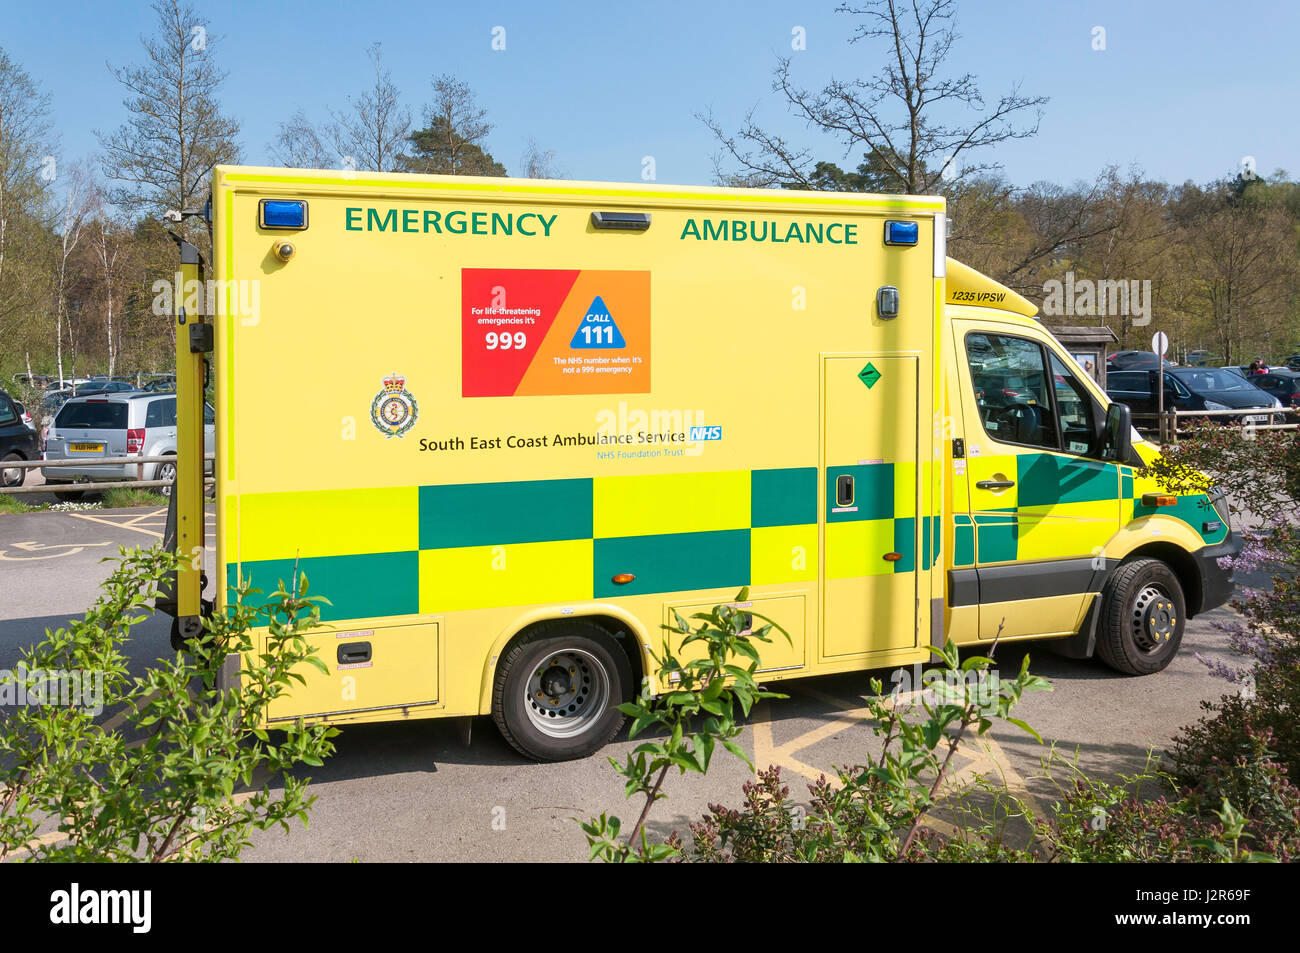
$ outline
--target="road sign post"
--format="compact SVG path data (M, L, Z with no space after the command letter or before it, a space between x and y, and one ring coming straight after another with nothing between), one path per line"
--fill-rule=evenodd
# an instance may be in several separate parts
M1158 425L1157 430L1159 442L1163 445L1168 438L1165 418L1163 365L1169 342L1168 336L1163 332L1157 330L1151 341L1151 348L1156 357L1156 373L1155 384L1157 391L1158 417Z

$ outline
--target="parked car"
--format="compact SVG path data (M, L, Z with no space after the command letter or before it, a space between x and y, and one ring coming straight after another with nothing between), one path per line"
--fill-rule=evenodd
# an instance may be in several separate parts
M130 456L163 456L176 454L176 398L174 394L156 394L134 392L70 398L59 411L45 437L45 460L85 460L85 466L41 468L47 483L69 486L75 481L156 480L175 479L175 464L168 462L149 464L96 464L97 459ZM213 453L215 430L213 409L205 404L204 453ZM55 491L59 499L70 500L80 498L83 492L68 488ZM169 496L171 488L165 487L162 493ZM204 469L211 471L210 460Z
M36 432L24 422L21 406L11 399L6 391L0 391L0 485L8 487L21 486L25 480L26 468L4 467L5 462L40 459Z
M1164 409L1191 410L1271 409L1281 406L1280 402L1247 380L1222 369L1180 367L1164 370ZM1107 378L1107 393L1114 401L1128 404L1134 415L1154 415L1158 413L1157 394L1155 390L1156 370L1112 371ZM1219 422L1268 423L1269 417L1263 414L1212 418Z
M1295 370L1300 370L1300 354L1293 354L1284 361L1285 365L1288 369Z
M174 392L176 388L176 383L174 378L160 378L147 382L143 387L144 391L152 393L163 393Z
M75 378L73 379L52 379L45 385L44 390L46 393L50 393L79 387L89 382L89 378Z
M1213 356L1213 352L1206 350L1194 350L1187 353L1186 358L1186 364L1190 366L1198 366L1200 367L1209 366L1209 361Z
M1130 350L1114 352L1107 357L1107 371L1148 369L1154 369L1157 365L1156 355L1150 351L1141 351ZM1166 367L1177 366L1166 357L1163 361Z
M1283 405L1292 408L1300 408L1300 373L1289 371L1273 371L1269 373L1254 376L1249 379L1252 384L1274 397Z
M126 381L112 380L106 379L93 379L74 388L77 396L84 396L103 393L123 393L134 392L138 390L134 385Z

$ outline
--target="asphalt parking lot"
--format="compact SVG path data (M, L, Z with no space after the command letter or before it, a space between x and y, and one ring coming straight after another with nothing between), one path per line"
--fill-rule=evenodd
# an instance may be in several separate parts
M489 718L474 719L468 745L460 724L446 720L348 727L337 737L337 754L310 774L316 800L309 829L258 833L246 860L552 861L586 859L586 844L573 819L609 811L629 820L636 807L624 800L621 780L603 757L545 766L525 761L501 739ZM1219 609L1188 623L1182 653L1164 673L1142 679L1119 676L1096 661L1069 661L1039 647L1003 646L998 655L1005 674L1012 676L1028 650L1032 671L1051 680L1055 691L1030 694L1016 712L1042 733L1044 746L1009 726L996 727L986 745L973 746L960 757L962 772L996 772L1040 809L1053 803L1055 787L1041 777L1041 761L1051 745L1092 773L1113 777L1142 769L1150 749L1166 746L1177 729L1199 717L1200 704L1229 688L1193 656L1232 661L1213 622L1231 618L1231 610ZM165 511L152 508L0 515L0 667L12 667L20 648L36 641L46 626L59 626L91 604L119 546L153 546L162 536ZM888 673L857 673L780 684L791 697L758 705L740 741L757 765L778 764L794 795L806 803L805 784L837 765L861 763L877 746L862 706L873 674L888 681ZM738 805L748 768L722 752L707 778L670 776L667 799L652 812L652 831L684 830L713 803ZM168 619L159 616L139 625L126 652L137 667L168 651ZM623 735L606 752L619 760L635 745Z

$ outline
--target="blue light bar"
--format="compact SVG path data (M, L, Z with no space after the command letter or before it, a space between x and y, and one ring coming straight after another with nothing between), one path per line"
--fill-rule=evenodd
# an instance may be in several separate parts
M884 244L889 245L917 245L919 238L919 224L914 221L904 221L890 220L885 222L884 235Z
M303 230L307 228L307 202L299 200L278 200L264 199L259 202L259 226L266 229Z

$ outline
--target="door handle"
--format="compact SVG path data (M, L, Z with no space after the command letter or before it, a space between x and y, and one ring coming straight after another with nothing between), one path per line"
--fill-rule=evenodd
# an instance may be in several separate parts
M997 489L1007 489L1015 486L1015 481L1009 480L983 480L976 483L977 488L986 490Z
M369 662L372 656L371 642L353 642L339 645L336 654L338 665L348 665Z
M843 474L837 477L836 484L836 505L839 507L847 507L852 505L854 500L854 477L850 474Z

